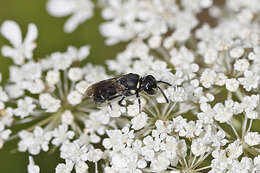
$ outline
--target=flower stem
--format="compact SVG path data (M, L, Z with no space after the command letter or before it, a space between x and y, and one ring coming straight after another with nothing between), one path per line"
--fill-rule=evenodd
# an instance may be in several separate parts
M227 123L229 124L237 138L237 139L241 139L240 138L235 128L231 122Z
M211 168L211 166L207 166L200 168L196 169L196 171L200 171Z

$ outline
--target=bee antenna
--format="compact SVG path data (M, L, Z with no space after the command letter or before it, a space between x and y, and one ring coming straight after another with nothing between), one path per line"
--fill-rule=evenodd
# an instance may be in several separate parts
M169 101L162 89L158 86L157 87L160 91L164 97L167 103L169 103Z
M157 81L157 83L163 83L168 85L169 86L173 86L169 83L164 81Z

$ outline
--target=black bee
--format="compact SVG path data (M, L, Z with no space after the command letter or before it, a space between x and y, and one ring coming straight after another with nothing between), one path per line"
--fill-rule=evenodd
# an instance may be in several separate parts
M139 112L141 112L141 103L139 94L142 90L143 91L150 95L154 95L156 93L156 89L158 88L164 97L167 103L169 102L168 99L161 88L156 84L160 83L164 83L170 86L172 85L168 83L163 81L158 81L151 75L149 75L142 77L140 75L132 73L131 73L118 77L109 79L98 82L90 86L86 91L86 95L92 98L96 104L100 104L105 102L109 103L109 101L111 101L117 98L121 98L118 103L121 106L125 106L121 103L126 97L134 95L138 98L139 108Z

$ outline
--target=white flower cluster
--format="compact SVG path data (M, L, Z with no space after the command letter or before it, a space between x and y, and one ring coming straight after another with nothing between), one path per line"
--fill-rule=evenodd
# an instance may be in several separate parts
M93 16L93 10L94 6L91 0L49 0L47 5L47 9L49 13L53 16L58 17L62 17L66 16L71 15L69 19L66 22L64 26L64 31L69 33L74 31L77 27L77 26Z
M74 46L69 46L66 52L55 52L44 58L35 61L33 57L33 48L25 45L36 45L34 42L37 36L38 31L35 25L30 24L26 38L26 44L18 40L22 38L20 29L17 23L13 21L5 21L1 27L1 34L12 43L14 47L4 46L2 49L2 54L12 59L14 63L9 69L10 73L10 78L0 89L0 147L1 149L5 141L17 137L21 138L18 144L18 151L23 152L27 151L33 155L37 155L42 151L46 152L50 150L50 145L59 147L61 151L61 158L65 159L72 171L74 165L77 172L87 171L88 167L85 161L96 162L101 159L103 152L99 149L95 149L89 142L96 143L100 141L100 137L95 134L104 135L104 129L102 130L95 124L100 123L100 127L107 125L109 122L109 117L105 117L97 121L93 106L85 97L85 91L90 84L109 77L105 72L104 68L100 66L93 66L91 63L81 68L80 64L89 54L90 46L83 46L77 50ZM38 122L32 126L18 132L18 134L10 137L11 131L7 128L19 124L25 124L34 121ZM28 166L28 172L39 172L39 167L34 165L32 158L30 158L30 162ZM81 154L88 151L88 159L78 161L78 157L82 157ZM78 153L82 146L89 148ZM57 166L57 173L61 168L62 164ZM75 139L75 132L79 138ZM80 145L75 141L80 140ZM80 126L85 123L86 127ZM91 112L93 116L87 114ZM92 123L92 128L88 125Z
M5 21L1 27L1 34L13 45L2 47L2 54L12 59L15 64L9 67L10 77L0 88L0 148L8 140L19 137L18 150L22 152L28 151L32 155L37 155L42 151L46 152L55 147L60 150L60 156L65 162L57 165L55 173L69 173L75 170L78 173L93 172L120 173L162 172L175 173L186 172L235 173L239 172L250 173L260 172L260 133L259 129L260 109L259 90L260 74L260 26L259 21L260 1L228 0L221 2L210 0L184 0L180 1L170 0L100 0L99 4L102 9L102 15L105 20L100 29L102 34L107 38L106 43L110 45L125 41L129 42L124 51L119 53L116 58L107 61L108 70L114 72L115 76L131 73L136 73L141 76L152 75L159 81L169 82L171 87L158 82L169 101L168 104L161 93L151 96L141 91L141 114L139 110L139 103L135 97L127 97L124 103L126 107L118 105L117 101L111 101L109 106L105 104L98 107L85 94L87 87L96 82L112 77L107 74L104 67L81 63L89 54L89 46L83 46L78 49L70 45L65 52L56 52L35 61L33 54L38 33L36 26L30 23L26 37L23 42L20 29L14 21ZM49 0L47 8L52 15L59 17L72 14L65 26L65 31L71 32L81 23L92 16L93 4L90 0ZM19 124L29 122L33 125L12 136L9 127ZM39 173L39 168L29 157L28 173Z
M156 0L147 1L127 0L129 1L115 0L107 0L104 10L102 11L102 15L104 19L108 20L107 22L101 25L101 32L104 36L108 38L106 42L108 44L113 44L117 43L121 41L127 41L136 37L144 39L148 39L149 45L152 47L159 47L162 41L161 35L165 34L170 30L175 30L171 35L169 39L177 41L184 41L188 39L190 35L191 30L198 24L198 20L195 17L196 14L207 6L196 2L196 7L192 7L188 1L181 1L181 6L178 6L176 0L164 0L160 1Z

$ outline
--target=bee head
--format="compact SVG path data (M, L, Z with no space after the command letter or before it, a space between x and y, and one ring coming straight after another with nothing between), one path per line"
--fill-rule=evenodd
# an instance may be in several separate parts
M144 77L142 81L141 88L143 88L143 89L146 93L150 95L154 95L156 90L154 89L158 88L157 86L157 82L155 78L151 75L148 75Z

